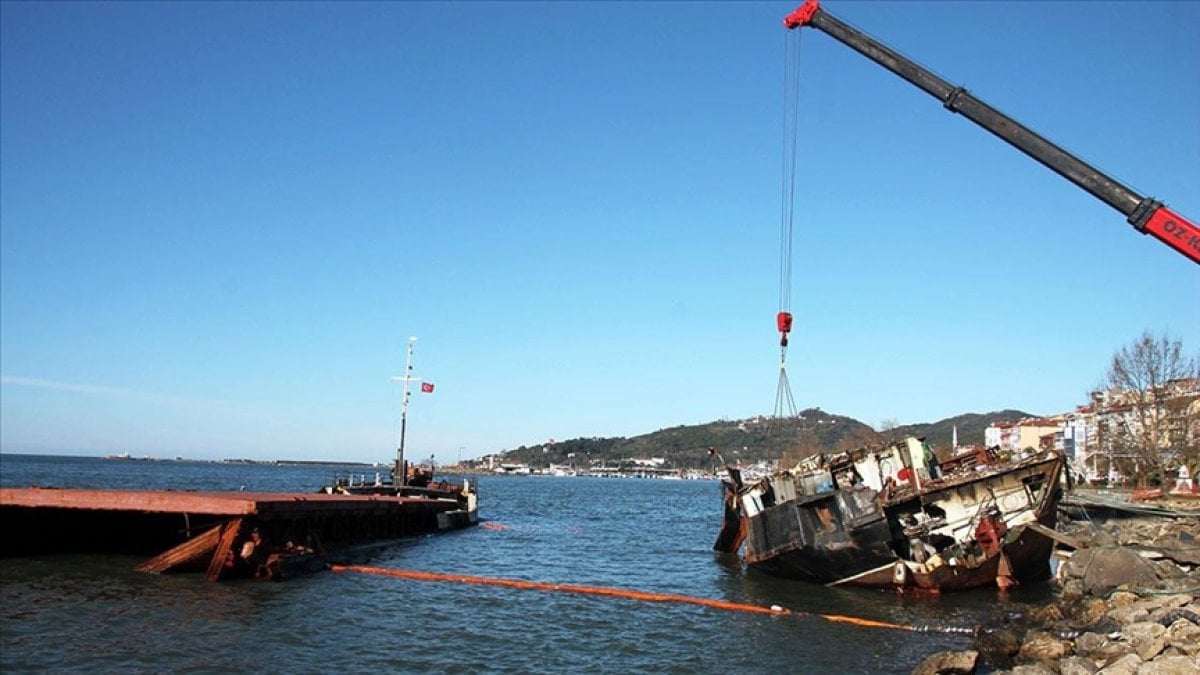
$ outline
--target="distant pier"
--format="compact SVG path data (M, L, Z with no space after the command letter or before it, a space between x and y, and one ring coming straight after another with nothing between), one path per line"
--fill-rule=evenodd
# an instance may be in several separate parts
M195 492L156 490L90 490L29 487L0 489L0 511L5 535L0 538L0 556L15 556L60 553L120 553L151 556L135 569L155 573L184 571L203 572L209 581L248 577L278 579L324 567L326 555L349 547L470 525L475 521L473 494L469 508L452 492L408 496L305 493Z

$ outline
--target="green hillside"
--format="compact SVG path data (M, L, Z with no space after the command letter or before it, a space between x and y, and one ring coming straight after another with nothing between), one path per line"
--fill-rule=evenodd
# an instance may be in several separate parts
M1035 416L1029 413L1011 409L980 414L976 413L963 414L936 422L907 425L895 428L896 433L904 435L925 436L933 448L951 447L955 427L956 426L960 445L983 444L984 430L995 421L1014 421Z
M678 468L709 468L715 461L707 452L711 447L729 462L751 463L784 458L790 462L818 451L833 452L851 449L910 434L927 437L934 448L950 447L955 424L960 444L982 444L985 427L995 421L1015 421L1031 415L1017 410L965 414L932 423L913 424L894 428L882 434L856 419L828 413L813 407L788 418L761 417L734 421L723 420L699 425L671 427L631 438L580 438L517 448L500 453L501 461L545 467L551 464L585 467L597 460L609 465L633 458L664 458L670 466Z

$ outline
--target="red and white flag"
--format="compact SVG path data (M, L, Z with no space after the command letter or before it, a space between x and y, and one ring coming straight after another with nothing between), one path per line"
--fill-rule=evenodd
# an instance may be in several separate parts
M433 393L435 386L433 383L427 382L423 382L421 385L421 389L422 393Z

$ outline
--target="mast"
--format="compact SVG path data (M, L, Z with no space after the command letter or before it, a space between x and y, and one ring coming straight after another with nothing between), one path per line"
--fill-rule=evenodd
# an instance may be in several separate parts
M414 381L420 381L421 378L412 376L414 345L418 338L411 335L408 340L405 375L390 378L394 381L403 381L403 392L397 456L394 482L398 485L402 486L407 484L407 473L404 458L406 430L407 411L410 395L409 382Z

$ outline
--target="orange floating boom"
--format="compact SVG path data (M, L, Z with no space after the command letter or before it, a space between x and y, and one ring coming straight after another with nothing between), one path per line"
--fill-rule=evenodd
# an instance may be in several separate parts
M873 628L882 628L918 632L934 632L974 634L974 629L932 626L914 626L842 615L814 614L789 610L778 606L767 607L673 594L664 594L605 587L548 583L499 578L402 570L358 565L331 565L332 572L354 572L412 580L480 584L530 590L552 591L613 597L652 602L671 602L696 605L731 611L784 616L814 616L833 622Z

